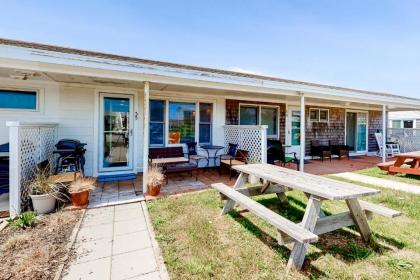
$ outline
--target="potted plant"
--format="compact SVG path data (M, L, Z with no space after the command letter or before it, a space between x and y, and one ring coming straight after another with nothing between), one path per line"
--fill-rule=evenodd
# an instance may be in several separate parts
M52 212L55 208L57 198L61 200L60 194L61 184L62 183L58 183L51 175L52 173L49 167L42 169L37 169L35 173L32 181L29 186L30 191L30 195L32 202L33 207L37 214L46 214Z
M89 177L80 177L73 181L70 185L68 190L70 194L72 205L76 207L86 208L88 204L89 200L89 191L95 189L95 182L96 182L95 178Z
M151 168L150 167L148 174L147 180L148 194L152 196L156 196L159 195L162 184L165 178L161 168L156 165Z

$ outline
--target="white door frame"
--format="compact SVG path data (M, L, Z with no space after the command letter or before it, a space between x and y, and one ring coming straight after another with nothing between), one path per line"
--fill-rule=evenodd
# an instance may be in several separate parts
M364 151L357 151L357 147L355 147L355 151L353 151L353 153L358 154L367 154L369 149L369 134L368 136L369 128L369 111L364 110L360 110L346 109L345 112L345 124L344 139L344 143L347 144L347 112L349 112L356 113L356 133L355 137L356 141L355 140L356 145L354 146L357 146L358 135L357 126L357 113L364 113L366 114L366 150Z
M286 132L285 130L286 139L285 143L286 145L290 145L292 144L291 137L291 133L292 125L291 127L292 118L291 111L298 111L300 114L300 108L299 106L295 106L287 105L286 108ZM295 152L299 159L300 157L300 145L298 146L295 145L286 149L288 153L289 152Z
M136 95L132 93L113 93L106 91L98 91L99 101L98 120L96 124L98 128L98 154L97 159L98 169L98 173L105 173L103 172L112 173L130 173L135 172L135 168L137 167L137 163L135 155L136 138L135 127L135 109ZM103 102L105 97L126 98L130 99L129 129L129 150L128 157L129 165L126 167L103 167L103 155L104 150L103 143L104 139L103 130L104 129L103 116L104 111Z

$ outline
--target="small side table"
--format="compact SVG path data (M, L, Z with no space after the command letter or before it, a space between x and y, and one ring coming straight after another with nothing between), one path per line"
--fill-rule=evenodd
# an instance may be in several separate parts
M207 167L211 166L210 165L210 160L213 160L214 164L215 167L216 165L217 153L221 150L225 148L224 146L212 145L204 145L199 147L203 149L206 151L207 155ZM210 151L212 151L212 156L210 152Z

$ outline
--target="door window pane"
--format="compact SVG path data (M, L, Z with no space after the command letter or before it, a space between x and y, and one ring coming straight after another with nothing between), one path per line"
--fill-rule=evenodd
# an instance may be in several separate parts
M200 110L199 129L199 143L202 144L211 144L212 134L212 109L213 105L210 103L200 103L199 106Z
M124 167L128 166L129 138L129 122L130 100L127 98L118 98L104 97L104 152L103 167Z
M195 141L195 103L170 102L169 105L169 138L168 140L169 144L174 144L191 142Z
M150 100L150 112L149 135L149 141L150 145L155 146L163 146L165 137L164 138L165 132L165 101L161 100Z
M5 109L18 109L37 110L37 93L33 91L24 91L4 90L0 90L0 108Z
M367 148L366 143L366 135L367 121L367 117L366 113L357 113L357 151L366 151Z
M268 126L267 131L267 135L270 136L277 136L277 130L278 132L277 123L277 118L278 114L276 108L266 108L262 107L261 110L261 125L266 125Z
M257 125L258 123L258 108L254 106L240 106L240 125Z
M300 144L300 111L296 110L291 112L292 117L291 124L291 145L295 146L299 146Z

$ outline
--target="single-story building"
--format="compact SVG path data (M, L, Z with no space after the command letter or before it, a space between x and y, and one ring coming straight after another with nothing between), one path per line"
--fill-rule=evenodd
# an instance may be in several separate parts
M411 128L420 129L420 111L402 111L398 112L390 112L389 117L389 127L392 128Z
M178 146L192 140L202 144L226 145L226 129L235 126L266 126L263 143L267 138L279 139L301 158L309 153L311 139L323 140L336 139L351 146L354 154L375 155L378 148L374 133L386 129L387 111L420 110L420 99L389 94L231 71L179 64L56 46L0 38L0 144L8 142L11 137L7 121L10 127L40 123L58 125L55 139L72 138L87 143L85 171L87 175L97 176L102 174L147 172L149 147ZM304 170L304 161L300 160L300 169Z

